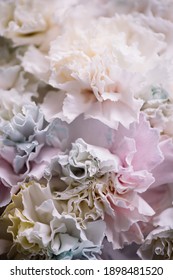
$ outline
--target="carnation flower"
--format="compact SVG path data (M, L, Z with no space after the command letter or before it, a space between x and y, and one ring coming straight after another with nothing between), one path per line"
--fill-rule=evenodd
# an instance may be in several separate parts
M72 185L62 192L55 191L55 196L63 210L63 214L69 214L77 219L83 228L85 228L87 221L92 220L103 219L106 224L106 235L108 239L112 244L113 248L122 248L126 242L128 244L134 241L140 244L143 239L142 233L137 223L139 221L147 221L149 216L154 214L153 210L149 206L148 204L137 195L129 192L128 194L119 193L117 178L113 174L109 174L102 179L90 180L87 182L80 185ZM115 222L116 227L112 226Z
M46 36L48 36L51 28L54 24L54 13L56 9L56 5L57 1L55 0L51 1L51 5L48 5L47 1L33 1L24 0L24 1L17 0L15 3L12 1L1 1L0 6L1 15L0 28L0 34L3 36L13 40L13 42L17 45L35 44L38 45L42 44Z
M165 210L159 215L154 218L154 225L158 227L149 233L144 242L138 251L138 255L143 259L161 259L172 260L173 258L173 224L172 222L173 208L168 208Z
M38 170L40 170L37 175L40 179L39 173L47 161L52 155L57 154L59 150L63 147L63 141L65 141L66 133L66 128L63 129L62 126L58 120L56 120L49 125L45 120L44 116L37 106L33 102L33 104L24 106L22 112L13 117L11 121L7 121L1 128L3 135L4 140L3 141L4 146L1 149L1 157L7 157L7 151L12 153L13 162L12 163L15 173L29 173L31 170L30 164L32 163L32 174ZM41 164L40 168L38 168L38 164ZM35 167L33 166L35 161Z
M161 153L158 148L159 135L155 129L150 128L149 124L145 119L143 115L141 115L139 124L131 125L129 131L122 127L115 131L110 132L109 128L103 125L104 136L105 138L107 133L112 134L112 139L109 138L109 150L99 146L96 146L97 140L94 129L91 137L93 142L95 141L95 145L89 145L81 139L77 139L72 145L72 147L68 154L58 156L53 158L50 166L46 171L45 175L49 180L50 186L64 214L69 214L76 218L84 229L87 221L101 219L105 221L106 225L106 235L109 241L112 242L113 248L121 248L126 244L133 242L141 243L143 239L142 233L138 224L139 221L147 222L154 212L147 202L143 200L140 194L146 191L154 181L151 170L163 160ZM77 133L83 136L90 134L89 129L93 129L86 120L83 126L82 122L76 122L78 129L81 126L85 127L85 132L81 130ZM154 146L150 147L151 152L150 156L141 148L145 149L147 143L150 145L155 142ZM59 179L55 180L55 173ZM66 184L62 184L61 180ZM145 146L143 144L145 140Z
M50 49L50 45L51 41L54 41L56 37L61 36L64 32L64 24L75 25L79 24L84 25L88 24L88 21L104 16L108 17L115 14L115 8L114 1L110 2L109 0L88 0L87 2L82 0L70 0L72 1L64 0L65 1L56 0L54 2L56 7L48 12L52 13L51 19L49 20L53 26L49 26L48 30L44 37L43 41L39 48L33 45L33 41L26 51L23 57L21 57L23 68L28 72L47 83L48 83L50 75L50 61L48 58L48 54ZM26 41L26 35L25 38Z
M159 57L158 55L165 46L159 35L146 28L137 26L133 18L129 16L124 16L120 17L118 15L112 18L98 18L97 23L92 21L89 27L84 24L82 31L77 24L73 26L67 25L62 36L57 37L51 44L49 55L51 75L49 81L51 85L62 90L59 94L48 94L43 104L43 111L55 101L61 105L56 112L62 120L70 122L83 112L87 118L95 118L114 128L120 123L127 127L134 121L138 119L140 109L142 105L142 101L137 97L141 89L139 83L142 85L141 78L142 80L141 72L143 74L154 67ZM148 42L151 44L149 48L153 53L149 53L142 43L144 37L148 37ZM55 115L49 114L46 119L51 119ZM126 78L126 83L123 82Z
M99 252L101 243L104 235L104 222L100 221L93 223L88 223L87 229L85 231L80 228L76 220L72 217L68 215L63 215L60 213L58 203L53 199L49 188L33 181L27 184L22 185L22 188L18 194L13 196L12 202L6 209L3 215L2 219L9 218L9 225L7 231L12 234L14 244L18 253L22 253L24 255L41 255L46 254L48 258L55 258L59 259L64 258L69 258L86 257L88 248L92 252ZM13 253L14 248L11 248L11 253ZM11 226L10 220L12 224Z
M44 169L50 161L52 157L58 154L64 147L68 133L67 128L59 120L55 120L50 124L45 121L44 116L37 106L33 103L24 106L21 113L16 114L9 122L8 120L1 122L1 128L0 126L1 133L0 160L1 164L0 171L1 184L0 193L1 194L0 207L5 205L11 200L11 195L18 190L17 183L22 181L29 177L40 179L44 173Z

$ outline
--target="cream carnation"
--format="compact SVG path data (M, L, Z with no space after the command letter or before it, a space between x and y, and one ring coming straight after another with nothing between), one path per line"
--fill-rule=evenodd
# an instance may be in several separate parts
M114 15L116 7L114 1L104 0L88 0L87 2L83 0L64 0L63 2L60 0L54 0L52 7L49 6L49 12L50 16L48 25L49 29L45 32L41 33L43 38L41 43L37 49L37 46L33 46L33 38L34 34L31 34L31 36L27 36L27 33L23 41L30 46L22 58L22 64L24 68L27 72L31 73L40 79L48 83L50 75L50 62L48 58L48 55L50 47L50 43L55 40L55 38L64 34L64 25L85 25L89 23L87 22L102 16L108 17ZM32 10L36 6L33 6L31 10L28 10L28 14L33 14ZM41 15L44 17L44 13L42 11Z
M140 83L142 87L142 75L154 67L159 58L159 53L164 47L164 43L161 36L144 27L135 24L135 18L128 16L116 16L112 18L100 18L95 22L91 22L89 27L83 24L81 30L77 24L71 26L67 24L63 34L51 43L51 48L49 54L51 75L50 76L49 83L54 86L63 90L60 94L54 95L48 94L43 105L44 110L52 102L56 102L62 105L59 111L57 111L63 120L70 122L83 112L87 118L95 118L112 127L117 127L120 122L126 127L131 123L138 119L139 111L142 105L142 101L138 100L137 96L141 89L138 84ZM143 43L144 37L148 40L150 47L145 48ZM54 117L53 114L46 117L50 119ZM126 78L126 83L123 82Z
M100 251L95 249L100 246L102 241L104 228L104 223L100 221L92 224L92 227L89 222L87 230L86 231L82 230L75 219L68 215L61 215L58 204L52 197L49 188L34 182L29 182L31 183L22 185L22 189L18 194L13 196L13 201L6 209L2 217L8 219L12 222L12 225L9 224L7 231L12 234L14 245L16 245L16 250L24 255L36 256L41 254L46 254L48 258L64 258L64 254L69 255L69 258L81 256L86 251L88 246L91 252ZM99 229L95 232L95 225ZM93 236L93 229L95 233Z
M29 1L27 0L22 1L22 0L13 1L9 0L10 1L1 1L0 6L0 13L1 17L0 24L0 34L5 37L12 39L15 45L22 45L31 44L40 45L44 43L45 37L49 40L49 34L51 30L55 24L55 13L57 2L56 0L51 0L51 5L45 0L41 1L41 0L34 1L34 0Z

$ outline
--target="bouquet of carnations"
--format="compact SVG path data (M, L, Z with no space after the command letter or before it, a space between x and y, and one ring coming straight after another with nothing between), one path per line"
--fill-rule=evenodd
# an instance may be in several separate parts
M1 259L138 259L173 259L173 0L167 0L49 0L0 0L0 7L0 232L0 249Z

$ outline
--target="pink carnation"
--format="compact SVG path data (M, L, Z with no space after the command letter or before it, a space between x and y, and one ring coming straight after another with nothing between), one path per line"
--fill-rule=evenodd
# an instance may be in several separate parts
M155 181L152 170L163 161L163 156L159 146L159 134L156 129L151 128L143 113L140 115L139 123L134 123L130 125L129 130L120 125L118 130L114 130L95 120L85 120L81 117L75 120L69 127L70 135L68 149L70 150L69 155L69 161L67 155L61 156L53 159L53 163L59 162L62 169L59 174L62 172L63 181L68 184L71 182L69 188L62 193L57 189L59 198L67 200L70 193L75 197L76 201L79 205L78 209L80 209L80 194L87 200L86 195L87 185L88 183L88 189L94 200L99 195L104 207L104 213L98 214L102 210L97 209L97 202L94 206L98 216L102 217L106 223L106 234L108 241L112 242L114 249L122 248L125 244L129 244L135 242L140 244L143 240L143 234L139 222L148 222L155 213L151 206L142 198L142 194L146 192ZM93 183L91 174L87 179L85 174L85 181L76 178L72 173L75 169L75 174L79 174L77 168L79 168L79 173L81 172L86 160L87 164L91 164L92 156L94 161L98 159L98 163L96 165L98 169L95 173ZM99 153L100 150L100 156L105 153L105 161L107 156L106 149L110 154L110 160L114 158L116 169L106 170L104 174L103 169L99 169ZM80 144L78 138L81 138L86 141L85 156L79 151L76 145ZM75 190L75 188L79 183L83 184ZM88 156L88 152L91 151L91 155ZM72 211L67 208L66 212ZM105 173L107 177L102 178ZM54 184L54 190L56 190L55 182ZM93 186L91 191L90 189L91 184ZM82 162L79 161L82 156ZM72 147L70 143L74 143ZM79 152L78 159L76 157Z

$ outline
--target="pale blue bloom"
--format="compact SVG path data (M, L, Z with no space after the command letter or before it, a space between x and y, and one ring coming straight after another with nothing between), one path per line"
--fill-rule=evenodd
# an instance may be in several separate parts
M36 159L45 148L50 148L51 156L53 152L52 148L59 150L63 150L66 140L68 137L68 133L67 129L60 120L56 119L51 123L49 123L45 120L44 116L39 107L34 103L23 106L21 114L20 112L12 118L11 121L6 121L6 123L1 126L0 129L3 134L3 144L6 146L12 147L16 152L12 163L15 173L25 173L29 172L30 168L30 163L34 161L36 163L40 163L41 159L38 160ZM48 153L47 149L46 151L47 155Z

